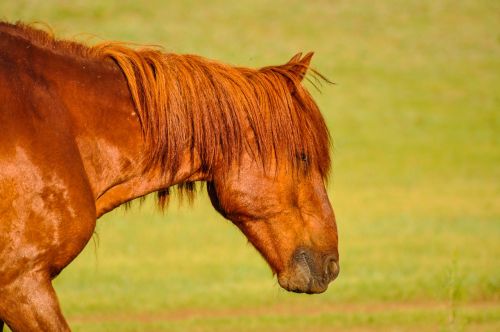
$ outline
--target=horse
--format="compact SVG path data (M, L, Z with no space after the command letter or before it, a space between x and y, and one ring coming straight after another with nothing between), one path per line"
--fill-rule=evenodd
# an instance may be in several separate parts
M338 235L335 217L326 189L331 160L330 154L331 138L319 108L303 84L313 53L295 55L285 64L254 69L232 66L195 55L183 55L166 52L160 47L133 47L125 43L109 41L90 46L79 42L55 38L51 32L21 23L0 23L0 222L0 325L6 324L14 331L68 331L69 327L61 311L52 281L82 250L92 236L99 217L125 203L156 191L159 208L166 208L173 189L192 198L198 183L205 184L212 204L219 213L238 227L267 262L281 287L289 291L305 293L322 293L339 273Z

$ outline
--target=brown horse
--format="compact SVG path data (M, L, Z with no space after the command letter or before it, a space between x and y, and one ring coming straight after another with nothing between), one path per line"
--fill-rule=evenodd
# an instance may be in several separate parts
M269 264L283 288L295 292L322 293L339 272L335 217L324 186L330 165L328 130L317 106L302 84L313 53L296 55L284 65L253 69L233 67L193 55L177 55L150 48L134 50L120 43L104 43L91 47L68 41L54 39L50 34L21 24L0 23L0 320L16 331L36 330L55 331L70 329L63 317L51 282L81 251L92 236L97 218L124 203L157 191L161 207L167 203L170 187L177 185L183 194L193 193L195 181L205 181L214 207L241 230Z

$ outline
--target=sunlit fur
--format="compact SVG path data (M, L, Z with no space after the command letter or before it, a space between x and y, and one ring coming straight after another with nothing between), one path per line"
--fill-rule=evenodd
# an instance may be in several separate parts
M159 48L144 48L137 50L119 42L104 42L91 47L65 40L56 40L50 33L20 24L10 26L16 32L34 43L53 48L58 52L67 52L83 57L110 58L118 64L126 78L142 127L149 152L144 162L146 167L159 167L173 174L180 164L181 148L187 140L192 148L200 155L203 170L209 172L216 166L230 169L244 148L265 167L272 160L287 164L294 175L306 176L308 166L319 170L323 177L327 176L330 167L329 140L328 130L316 104L301 82L307 68L302 64L300 53L284 65L254 69L230 66L195 55L183 55L162 52ZM169 190L159 191L159 204L165 204ZM181 189L192 192L193 184L184 184ZM242 128L250 127L253 134L244 133ZM301 161L305 155L307 163Z

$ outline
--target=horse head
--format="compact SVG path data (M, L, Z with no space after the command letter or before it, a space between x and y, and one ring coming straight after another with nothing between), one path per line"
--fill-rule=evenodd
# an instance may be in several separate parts
M264 68L263 73L269 70L285 75L287 79L288 97L293 102L280 104L294 109L268 110L272 117L282 115L277 121L291 125L294 132L289 142L286 137L280 137L284 145L276 144L272 145L272 157L262 161L262 156L255 152L258 146L265 146L264 138L254 134L254 130L246 129L249 146L227 167L214 168L212 179L208 184L209 195L214 206L222 215L233 222L243 233L269 264L273 272L277 274L279 284L288 291L311 293L320 293L326 290L330 281L336 278L339 272L338 238L335 217L324 185L329 166L329 137L322 118L312 98L298 85L304 76L312 54L308 54L302 60L298 54L284 66ZM284 113L293 113L295 117L285 118ZM290 148L289 144L297 144Z

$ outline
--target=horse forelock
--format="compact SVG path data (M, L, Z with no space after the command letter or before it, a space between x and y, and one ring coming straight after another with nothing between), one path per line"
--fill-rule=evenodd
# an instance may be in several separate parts
M134 49L122 43L106 42L89 47L74 42L57 40L49 33L18 24L19 31L39 44L62 50L78 56L113 59L125 75L141 124L147 148L145 167L159 167L167 173L174 174L180 166L184 149L188 146L199 155L203 170L209 172L215 167L231 168L238 163L244 149L265 168L274 161L289 165L293 174L300 175L307 173L307 168L316 167L326 180L330 166L330 138L326 125L317 105L307 90L302 85L302 77L297 71L302 65L297 57L287 64L256 69L234 67L193 55L181 55L163 52L159 49L152 48ZM160 202L165 202L169 191L159 192ZM185 185L181 188L191 193L194 189L192 185ZM248 130L253 132L249 141Z

